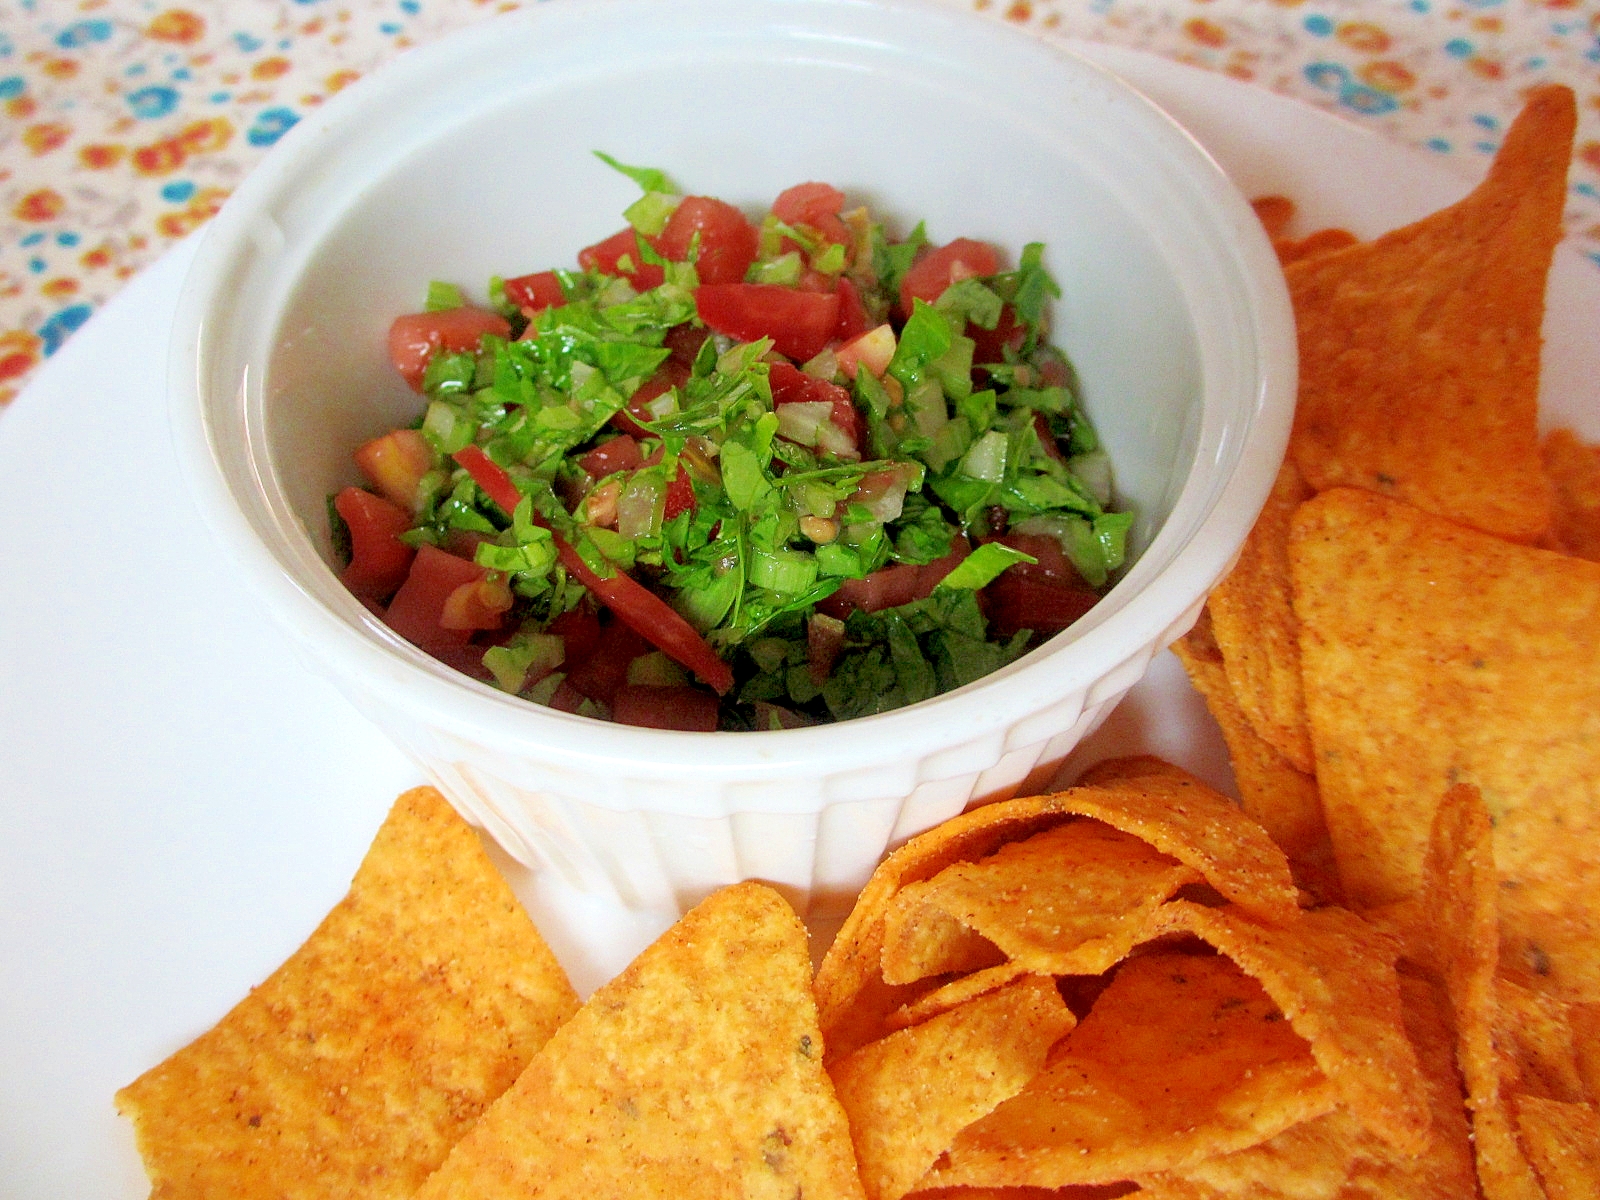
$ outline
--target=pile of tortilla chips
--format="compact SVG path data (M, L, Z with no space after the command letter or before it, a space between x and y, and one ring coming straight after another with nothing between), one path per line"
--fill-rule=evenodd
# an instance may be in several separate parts
M1445 989L1482 1192L1487 1198L1600 1196L1600 657L1600 450L1565 429L1540 435L1536 402L1546 277L1557 240L1575 117L1570 91L1535 88L1482 185L1456 205L1375 240L1301 252L1280 240L1301 343L1300 399L1287 461L1236 569L1212 594L1201 621L1176 649L1225 734L1244 804L1287 852L1296 881L1316 896L1360 911L1402 938L1401 971ZM1284 223L1283 204L1257 204L1265 222Z
M470 828L431 787L402 795L375 839L346 897L291 959L213 1028L117 1094L118 1107L132 1119L155 1197L165 1200L345 1200L349 1197L691 1196L712 1198L821 1196L858 1200L861 1192L845 1119L823 1067L806 931L784 899L754 882L725 888L700 904L580 1008L567 978Z
M1393 966L1399 941L1342 907L1303 908L1284 853L1237 804L1166 762L1137 758L1104 763L1072 790L981 807L914 839L880 866L825 958L815 980L829 1069L850 1121L868 1200L896 1200L952 1187L1023 1196L1013 1189L1097 1188L1177 1197L1305 1195L1307 1179L1381 1181L1383 1194L1442 1198L1471 1194L1472 1164L1444 1009L1431 987L1402 983Z

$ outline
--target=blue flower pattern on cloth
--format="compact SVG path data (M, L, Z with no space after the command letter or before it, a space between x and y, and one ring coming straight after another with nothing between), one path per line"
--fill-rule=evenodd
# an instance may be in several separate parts
M0 40L0 405L132 276L206 222L258 159L331 95L408 48L533 0L17 0ZM1600 33L1591 0L1303 0L956 0L1049 38L1085 38L1141 48L1290 95L1461 164L1465 176L1481 172L1528 85L1563 80L1580 91L1580 126L1567 214L1569 239L1600 268Z

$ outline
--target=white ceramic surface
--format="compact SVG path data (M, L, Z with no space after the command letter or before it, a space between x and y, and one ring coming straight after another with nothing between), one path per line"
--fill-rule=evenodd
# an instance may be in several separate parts
M262 620L260 601L234 573L216 571L200 513L180 480L166 423L162 367L180 281L194 247L187 243L139 280L71 340L0 420L0 509L18 515L0 547L0 1120L0 1195L10 1200L141 1200L149 1194L128 1127L111 1109L113 1091L212 1024L303 940L344 889L392 797L419 773L325 681L300 665L288 635ZM1372 235L1457 198L1467 186L1436 161L1259 90L1132 52L1091 49L1182 118L1249 194L1288 189L1303 201L1309 225L1339 223ZM1227 787L1227 768L1218 737L1172 656L1164 653L1068 765L1126 752L1159 753ZM1591 336L1600 305L1600 271L1565 252L1553 271L1544 372L1544 417L1600 439L1600 349ZM614 973L671 919L665 912L643 920L511 869L517 886L583 992Z
M1277 265L1248 207L1212 161L1167 117L1103 70L1003 23L913 0L604 0L542 6L467 30L405 57L305 119L241 187L206 234L186 286L173 348L174 411L183 457L225 544L297 643L516 858L639 907L693 903L719 884L753 876L776 883L805 911L843 908L885 848L980 799L1008 795L1043 764L1057 763L1189 623L1255 517L1287 436L1294 358L1291 322ZM594 160L591 149L666 167L683 186L754 207L800 179L826 178L908 225L923 217L934 240L975 235L1014 249L1040 239L1065 294L1055 309L1057 336L1078 367L1087 406L1116 467L1119 500L1136 512L1132 564L1106 600L1068 633L987 680L909 709L827 728L733 735L664 733L610 725L527 705L449 671L394 636L338 584L326 561L325 496L352 478L350 449L415 414L416 401L384 362L384 330L437 277L467 284L565 262L616 227L633 186Z

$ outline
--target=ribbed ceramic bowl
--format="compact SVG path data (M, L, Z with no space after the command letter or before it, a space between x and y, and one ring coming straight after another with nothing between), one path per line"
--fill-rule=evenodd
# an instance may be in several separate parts
M815 914L845 906L887 848L975 802L1006 796L1062 758L1192 622L1207 591L1230 564L1265 497L1288 435L1295 371L1292 319L1276 263L1248 207L1212 161L1163 113L1105 71L1002 23L943 5L889 0L554 0L413 51L306 116L237 190L205 235L185 290L172 355L173 416L185 468L228 556L309 657L511 855L577 886L647 908L685 906L729 880L767 879ZM359 442L415 417L418 401L386 363L385 330L437 277L469 284L573 261L576 251L612 232L635 189L592 157L595 150L667 169L686 189L758 208L791 183L822 178L908 227L921 218L934 241L976 236L1011 250L1039 240L1064 294L1053 310L1054 339L1070 353L1117 474L1118 497L1137 514L1131 565L1107 598L1080 624L992 677L920 705L833 726L747 734L683 734L612 725L537 707L454 673L396 637L340 586L331 563L325 497L355 479L349 453Z

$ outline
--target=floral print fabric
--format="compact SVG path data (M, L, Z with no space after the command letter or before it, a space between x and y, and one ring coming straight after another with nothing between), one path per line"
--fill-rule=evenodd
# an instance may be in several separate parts
M0 406L17 394L32 373L135 274L207 220L255 163L304 113L407 48L521 5L517 0L0 0ZM1464 175L1480 173L1527 86L1549 80L1566 82L1579 92L1580 128L1568 203L1568 239L1600 269L1600 11L1591 0L963 0L996 19L1017 23L1045 37L1087 38L1146 49L1300 98L1460 164Z

